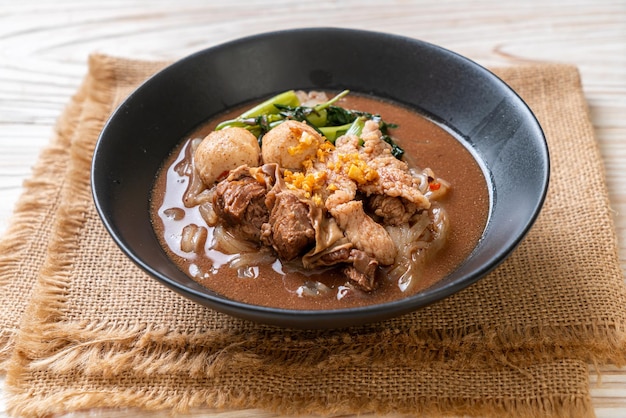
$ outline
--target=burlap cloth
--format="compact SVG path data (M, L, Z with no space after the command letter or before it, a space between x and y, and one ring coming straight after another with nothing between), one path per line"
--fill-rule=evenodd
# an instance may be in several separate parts
M90 159L95 140L109 114L137 84L163 65L97 55L90 58L89 73L59 121L50 145L43 151L0 248L1 361L7 376L8 405L13 414L31 416L95 407L134 407L182 411L197 407L258 408L285 414L424 413L434 416L457 414L496 416L593 416L588 379L588 364L625 363L626 294L618 261L616 237L607 197L603 169L576 67L547 64L496 69L497 73L528 102L545 130L551 151L552 178L544 210L527 238L501 267L478 283L452 297L414 313L393 320L352 329L321 331L286 330L232 318L189 302L143 274L122 255L103 228L92 203L89 180Z

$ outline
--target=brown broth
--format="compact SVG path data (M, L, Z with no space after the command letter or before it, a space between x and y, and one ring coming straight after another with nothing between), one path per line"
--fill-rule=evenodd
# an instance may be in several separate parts
M452 189L441 202L448 214L450 231L446 245L427 265L420 281L403 292L396 283L381 276L379 289L368 293L345 286L346 278L333 269L319 272L290 271L278 261L270 265L250 266L248 273L252 277L242 278L237 272L226 265L230 257L208 247L212 236L210 227L204 256L191 256L176 249L181 225L191 223L206 226L196 208L183 208L181 197L187 186L187 179L179 177L173 169L190 140L206 136L219 121L232 118L241 113L242 109L235 109L208 122L185 138L164 165L156 180L151 206L153 225L163 247L178 266L200 284L229 298L251 304L292 309L335 309L376 304L405 297L427 288L455 269L474 249L484 230L489 210L489 193L483 172L470 152L444 128L412 110L392 103L365 96L351 94L339 103L342 107L362 110L381 115L384 120L398 125L391 133L405 152L405 160L413 167L433 169L437 176L451 183ZM333 290L322 297L299 296L297 290L305 280L318 280ZM176 221L162 215L162 209L173 207L184 209L184 220Z

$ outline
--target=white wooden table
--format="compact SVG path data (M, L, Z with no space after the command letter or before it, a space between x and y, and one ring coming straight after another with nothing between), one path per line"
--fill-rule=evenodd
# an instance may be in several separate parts
M0 233L5 230L24 179L28 177L39 152L49 141L54 123L86 72L86 60L89 53L94 52L148 59L176 59L203 48L246 35L273 30L307 26L334 26L375 30L410 36L437 44L465 55L484 65L534 61L554 61L575 64L580 70L592 120L604 160L611 202L618 231L622 269L626 264L626 0L552 0L472 0L404 1L334 0L297 1L285 0L235 0L228 2L212 0L118 0L102 1L80 0L0 0ZM595 373L591 374L593 400L598 417L626 417L626 371L606 366L600 387ZM205 413L197 411L193 416L248 417L250 412ZM137 411L114 411L96 416L137 416ZM7 416L0 388L0 417ZM257 411L256 416L272 416ZM95 416L85 413L70 416Z

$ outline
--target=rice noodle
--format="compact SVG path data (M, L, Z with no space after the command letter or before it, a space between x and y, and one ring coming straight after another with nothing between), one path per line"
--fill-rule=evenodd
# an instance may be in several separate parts
M189 208L211 201L211 193L201 179L195 167L193 156L193 154L203 139L196 138L196 139L191 140L185 149L185 157L175 168L175 170L179 175L188 177L189 182L182 199L184 206Z
M259 246L249 241L243 240L234 235L226 228L221 225L217 225L214 229L213 236L214 241L212 247L222 253L231 255L236 254L258 251Z
M424 264L442 248L446 241L449 230L447 212L440 206L434 203L429 210L421 213L413 225L387 226L386 229L396 246L398 253L394 263L387 272L388 278L397 283L398 287L404 292L409 290L421 280Z
M180 246L182 251L192 253L199 253L204 250L204 245L208 236L208 232L206 228L192 223L187 225L182 229L182 233Z
M198 209L201 216L208 226L215 226L219 223L219 218L214 209L212 201L212 195L211 198L204 202L199 205Z
M233 256L228 263L229 267L238 271L238 276L244 278L251 278L251 267L267 264L272 264L276 259L275 253L266 247L261 247L249 241L239 238L232 234L229 230L218 224L213 231L213 248L225 254Z
M449 232L449 220L447 212L443 207L434 204L429 211L429 215L431 218L431 232L433 237L429 245L429 256L431 257L443 247L447 240Z
M410 167L409 170L410 174L419 181L419 187L418 185L419 190L422 194L426 194L428 191L428 185L429 187L428 179L428 175L422 171L418 169Z
M239 270L239 269L248 267L252 266L256 266L266 264L272 264L276 259L275 254L267 249L263 248L257 251L243 252L237 254L231 259L229 263L229 267Z

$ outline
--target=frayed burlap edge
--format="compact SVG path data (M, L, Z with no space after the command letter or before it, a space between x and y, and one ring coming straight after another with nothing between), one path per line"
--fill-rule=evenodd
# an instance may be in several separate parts
M62 387L47 388L46 402L38 401L37 391L21 394L14 412L27 416L39 416L91 408L118 406L153 410L168 409L173 413L186 413L196 408L263 409L263 417L270 413L292 416L310 414L329 416L360 414L394 414L425 415L433 417L452 416L515 417L561 417L565 416L594 417L587 385L587 366L577 359L530 365L524 370L528 377L520 380L516 369L493 370L482 365L472 368L450 370L445 363L435 363L425 367L401 368L373 367L366 365L356 369L349 365L332 371L337 374L323 372L316 367L302 368L275 367L271 365L261 370L249 370L244 373L226 373L218 378L193 381L181 377L159 374L141 379L133 378L134 387L130 388L126 377L101 380L75 375L60 380ZM417 376L408 387L386 391L378 385L388 386L390 374L406 381L408 375ZM512 392L500 389L500 385L511 385L510 377L517 381ZM259 382L269 382L270 387L280 387L280 391L260 389ZM486 387L475 387L474 382L490 380ZM345 385L350 376L354 376L351 384L347 395ZM569 382L564 388L559 384L565 381ZM320 384L324 390L319 390L314 384ZM446 389L440 390L439 383Z
M70 161L65 182L60 192L61 200L53 227L54 232L29 305L25 313L20 329L20 337L13 354L7 376L7 383L10 387L17 382L15 370L27 367L28 359L48 351L43 345L57 334L58 320L62 313L65 300L63 295L70 279L67 269L72 264L72 256L78 244L76 240L84 220L84 212L91 203L89 176L84 174L90 171L90 158L92 150L80 148L87 142L79 139L88 136L96 139L105 122L103 118L111 113L113 91L109 88L95 87L99 79L111 81L114 75L111 65L93 65L98 56L94 56L89 59L91 71L83 82L83 86L86 96L83 104L81 117L74 126L74 131L64 133L69 136L60 141L70 144Z
M179 374L194 377L212 377L226 370L262 368L270 364L298 367L312 366L330 370L344 365L347 359L356 364L407 366L428 362L445 360L448 364L460 366L482 363L495 367L500 366L522 367L530 362L540 362L562 359L577 358L597 365L609 362L620 364L624 353L618 349L623 343L614 333L594 331L593 336L607 335L602 344L585 334L585 340L576 345L559 345L557 341L575 341L580 336L574 330L567 338L561 329L539 334L526 333L527 340L522 341L518 332L518 342L502 342L497 331L460 336L434 344L432 335L398 334L392 330L360 335L356 330L336 333L330 338L326 335L307 339L296 333L292 340L288 331L281 330L274 335L208 333L186 334L173 334L166 330L155 330L143 327L114 329L104 324L66 324L49 329L44 340L36 337L41 335L36 331L30 345L32 355L29 360L29 370L51 370L59 374L81 372L91 376L112 377L121 375L131 368L137 376L149 376L155 373ZM615 339L611 345L605 341L609 338ZM373 334L378 339L373 342Z
M73 97L56 124L56 128L49 144L40 154L29 179L24 182L24 189L17 202L8 229L0 242L0 287L10 286L13 280L32 285L30 290L10 308L14 310L22 311L26 308L36 277L23 277L23 263L28 259L25 255L32 251L34 237L42 234L42 228L50 226L60 200L60 191L65 180L65 174L69 160L70 138L76 130L82 111L82 104L85 98L86 87L83 83ZM19 323L15 322L14 327L0 328L0 371L6 371L19 328Z

